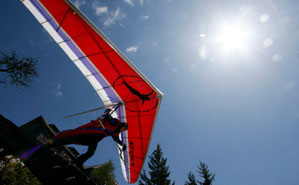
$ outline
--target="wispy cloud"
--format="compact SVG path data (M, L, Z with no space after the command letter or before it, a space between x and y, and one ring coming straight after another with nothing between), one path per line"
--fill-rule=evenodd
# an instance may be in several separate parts
M140 16L139 18L143 20L146 20L150 18L151 17L147 15L145 16Z
M109 12L109 13L106 20L104 21L104 25L109 26L113 24L117 21L119 21L125 18L126 16L126 14L121 13L119 8L118 8L114 11Z
M108 13L108 7L107 6L101 7L100 6L95 8L96 14L98 16L102 14L104 14Z
M86 0L76 0L74 3L74 4L78 9L84 4L86 4Z
M62 88L62 83L57 83L54 90L53 91L55 96L62 96L63 95L61 90Z
M124 0L124 2L132 6L134 6L134 4L132 0Z
M139 47L132 46L130 47L129 47L125 50L128 52L137 52L138 48Z
M123 1L133 7L135 6L135 3L133 3L137 0L123 0ZM139 4L142 5L144 4L144 0L139 0ZM149 0L148 0L146 1L151 1Z
M111 10L111 12L107 6L100 6L99 2L93 2L92 6L95 12L95 14L101 18L101 22L106 26L108 26L108 27L125 18L126 16L126 14L122 13L120 10L120 8L117 8L115 11Z

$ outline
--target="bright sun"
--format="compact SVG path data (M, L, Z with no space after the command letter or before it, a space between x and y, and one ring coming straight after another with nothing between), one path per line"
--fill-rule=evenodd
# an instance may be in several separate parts
M221 24L220 28L218 29L218 33L215 37L216 44L220 46L221 47L223 52L227 53L233 50L237 50L242 51L246 50L247 45L246 41L249 36L249 33L242 28L240 24Z

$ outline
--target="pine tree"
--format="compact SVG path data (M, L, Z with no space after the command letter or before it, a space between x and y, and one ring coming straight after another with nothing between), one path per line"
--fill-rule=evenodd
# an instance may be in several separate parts
M169 178L170 175L169 166L166 165L167 161L167 159L163 157L163 154L160 145L158 144L156 149L154 151L150 157L149 155L150 161L148 162L148 166L150 170L149 172L149 176L151 177L148 177L144 169L142 173L141 174L139 182L139 185L169 185L171 184L171 180ZM175 184L173 181L173 185Z
M199 181L197 182L201 185L212 185L212 183L215 179L215 174L210 173L210 170L209 170L207 165L204 162L200 161L200 166L198 166L198 170L197 172L199 173L200 177L204 179L204 181L202 182Z
M104 163L101 167L94 169L91 175L91 178L95 183L103 185L113 185L117 184L115 179L115 175L114 172L115 168L113 163L112 160L107 161L109 162Z
M188 175L188 181L186 181L184 185L197 185L196 182L195 175L191 172L189 172Z

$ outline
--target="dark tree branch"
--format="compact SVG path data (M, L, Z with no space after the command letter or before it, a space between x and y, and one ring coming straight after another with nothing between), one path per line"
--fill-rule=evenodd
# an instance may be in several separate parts
M18 88L27 87L31 86L28 84L31 84L38 75L37 68L37 60L32 58L29 58L25 57L21 58L17 55L15 51L12 51L11 56L9 56L0 51L0 72L4 73L4 78L3 76L1 80L0 78L0 83L5 84L15 85Z

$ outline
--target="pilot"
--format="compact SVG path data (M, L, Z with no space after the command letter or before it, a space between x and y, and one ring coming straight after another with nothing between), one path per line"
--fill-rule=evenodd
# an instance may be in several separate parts
M82 154L77 158L75 160L75 164L78 166L82 166L85 161L92 157L96 150L98 142L100 142L104 137L111 136L118 144L122 146L122 151L126 150L126 146L119 138L119 134L124 131L128 129L128 124L117 119L112 117L110 113L112 109L107 109L102 116L102 117L92 121L77 128L72 130L66 130L61 132L57 134L54 140L49 142L48 145L52 146L72 144L75 144L88 146L88 149L86 153Z

